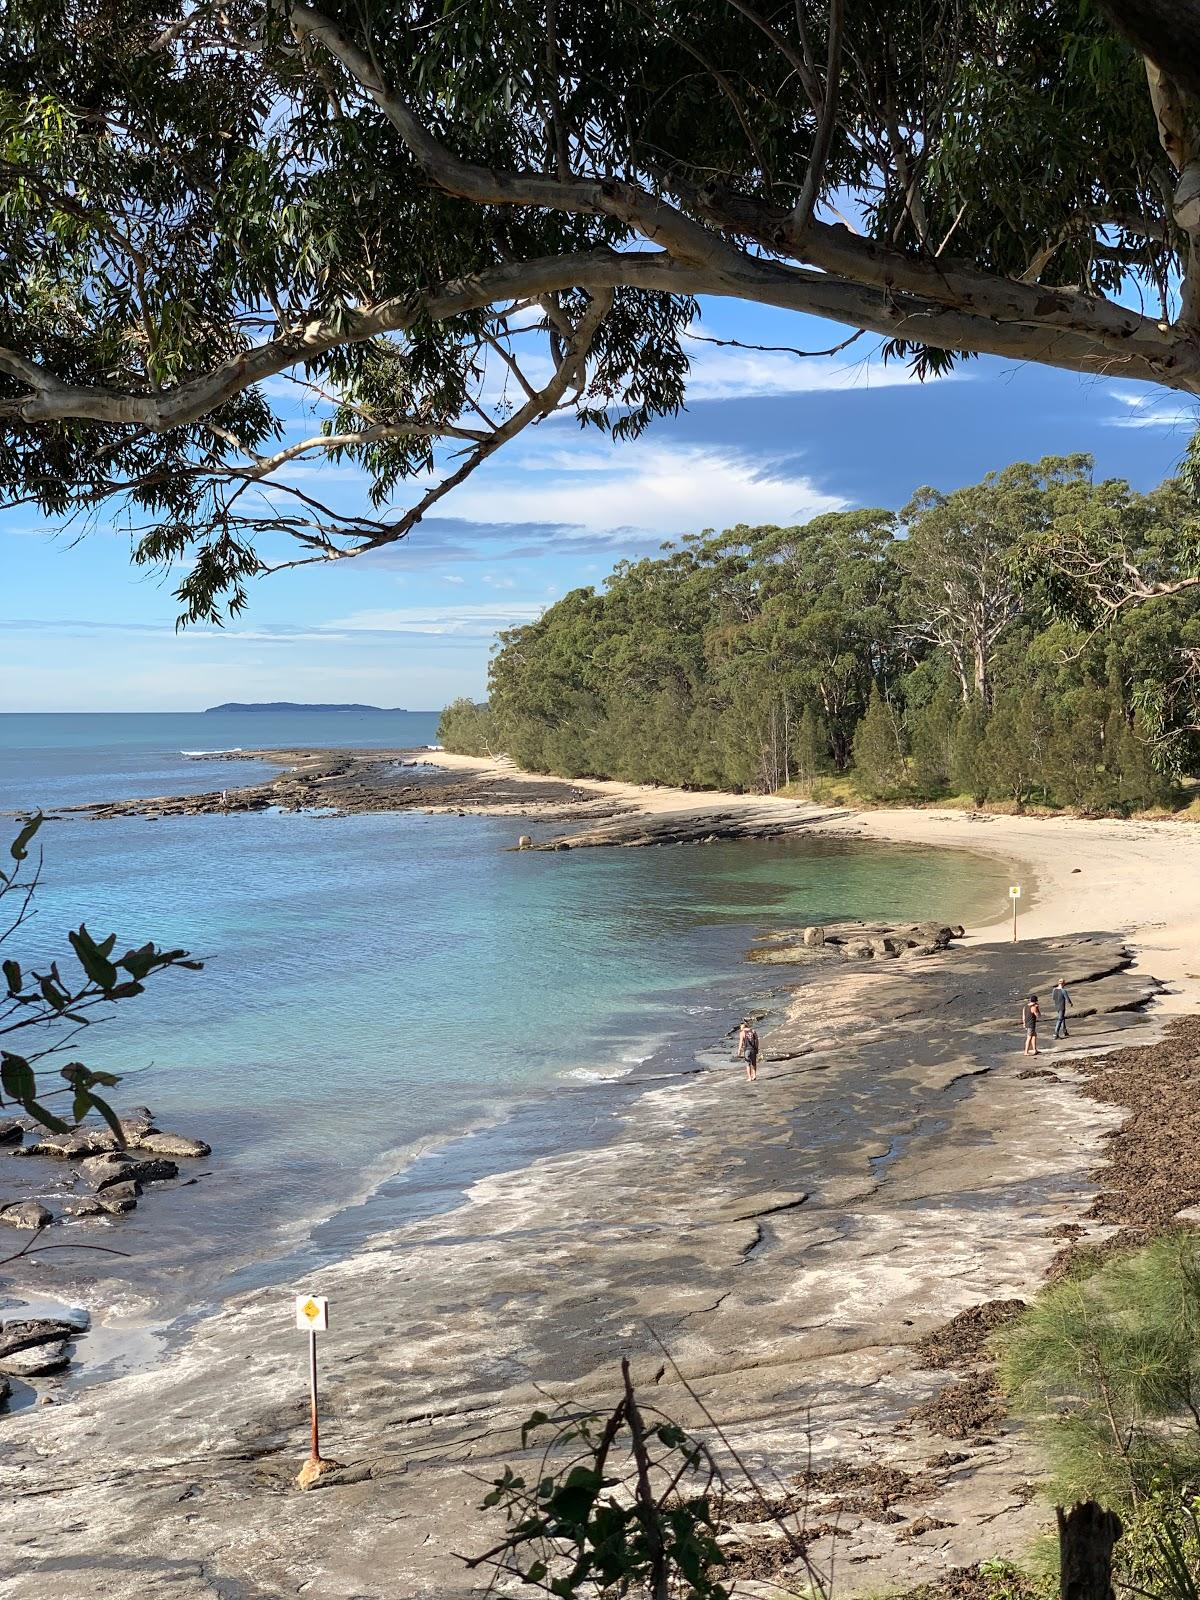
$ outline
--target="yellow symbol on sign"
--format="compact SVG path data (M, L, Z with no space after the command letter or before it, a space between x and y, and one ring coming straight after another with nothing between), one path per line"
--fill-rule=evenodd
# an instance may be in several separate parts
M310 1321L314 1321L320 1317L322 1308L314 1299L310 1298L304 1304L301 1309L303 1313Z

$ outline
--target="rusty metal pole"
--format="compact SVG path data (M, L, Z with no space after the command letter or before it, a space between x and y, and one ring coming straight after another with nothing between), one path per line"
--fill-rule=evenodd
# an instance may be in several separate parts
M320 1463L318 1412L317 1361L317 1335L315 1329L310 1329L310 1349L309 1353L311 1413L311 1440L310 1461L315 1464Z

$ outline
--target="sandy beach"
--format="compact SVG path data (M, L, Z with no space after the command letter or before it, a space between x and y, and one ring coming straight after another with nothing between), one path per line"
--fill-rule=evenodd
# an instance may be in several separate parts
M459 1560L496 1536L496 1518L477 1509L488 1479L520 1456L519 1423L548 1399L604 1409L614 1400L622 1353L663 1411L702 1433L714 1417L757 1478L794 1501L802 1483L813 1559L834 1570L838 1596L914 1586L991 1556L1017 1556L1047 1524L1036 1451L995 1400L982 1351L952 1318L1033 1294L1068 1236L1103 1244L1116 1225L1090 1216L1104 1140L1123 1114L1084 1095L1079 1063L1114 1047L1152 1044L1169 1013L1196 1009L1192 946L1200 920L1200 834L1189 825L974 816L944 811L833 812L796 801L586 783L569 802L559 781L519 775L527 794L512 809L545 846L653 842L653 830L810 833L977 852L1003 861L1024 888L1016 946L1006 904L961 944L923 959L755 968L775 988L759 1084L745 1086L724 1045L687 1077L619 1083L594 1095L573 1147L475 1182L454 1209L390 1230L323 1269L321 1287L338 1309L328 1357L326 1450L346 1466L308 1496L290 1487L307 1442L297 1354L280 1321L292 1284L244 1293L201 1322L156 1364L15 1413L2 1424L11 1495L0 1528L16 1558L0 1576L4 1600L46 1600L58 1594L260 1597L311 1591L351 1600L395 1593L465 1597L482 1589ZM777 1536L751 1515L754 1494L728 1460L733 1504L727 1541L743 1593L770 1596L795 1585ZM1016 997L1065 973L1076 997L1073 1038L1031 1069L1014 1028ZM508 765L437 755L452 774L510 781ZM664 1344L678 1367L655 1382ZM559 785L541 809L536 790Z

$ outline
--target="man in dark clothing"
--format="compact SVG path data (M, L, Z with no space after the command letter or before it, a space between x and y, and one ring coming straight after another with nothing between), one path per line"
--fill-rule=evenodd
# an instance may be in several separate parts
M1040 1009L1037 994L1030 994L1022 1009L1022 1026L1025 1033L1025 1041L1024 1054L1031 1055L1039 1054L1037 1042L1037 1027L1040 1016Z
M1065 978L1060 978L1052 990L1052 996L1056 1017L1056 1022L1053 1038L1069 1037L1069 1031L1066 1025L1066 1013L1068 1006L1073 1007L1073 1002L1067 988Z

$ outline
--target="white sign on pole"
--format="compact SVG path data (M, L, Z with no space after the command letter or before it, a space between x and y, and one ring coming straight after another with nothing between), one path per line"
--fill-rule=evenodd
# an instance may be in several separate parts
M1009 891L1009 897L1015 901L1021 897L1021 886L1019 884L1010 886Z
M319 1332L328 1330L328 1300L322 1296L301 1295L295 1299L296 1328L304 1331Z

